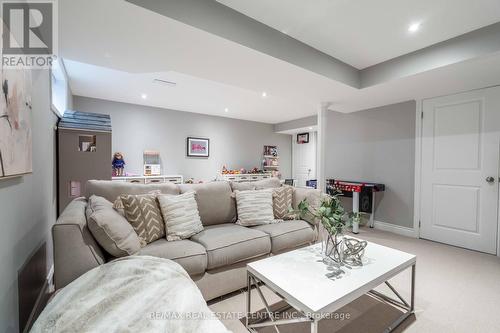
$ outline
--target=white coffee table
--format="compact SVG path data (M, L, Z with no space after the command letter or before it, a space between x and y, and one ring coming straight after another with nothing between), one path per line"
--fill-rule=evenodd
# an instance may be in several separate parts
M330 272L327 265L321 259L321 244L317 244L247 264L247 278L248 282L246 327L251 332L260 327L273 326L278 333L280 325L302 322L311 322L311 332L318 333L318 322L323 318L331 314L365 294L369 294L379 300L402 308L405 312L387 328L385 332L390 332L414 312L416 256L391 248L368 242L364 256L364 265L360 267L342 268L346 273L337 279L331 279L326 276ZM289 308L293 307L303 315L299 318L285 319L278 319L273 317L270 307L259 287L264 284L286 302ZM411 298L409 303L402 297L388 281L390 278L411 267ZM264 304L269 320L264 319L253 321L248 318L256 318L256 314L251 313L251 293L253 285ZM392 298L372 289L385 283L392 290L398 299Z

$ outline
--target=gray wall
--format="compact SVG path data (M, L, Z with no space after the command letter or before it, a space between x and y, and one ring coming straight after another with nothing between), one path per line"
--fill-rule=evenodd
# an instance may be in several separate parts
M325 177L349 180L360 180L385 183L387 187L386 192L378 196L375 220L407 227L413 227L414 181L415 151L415 116L416 104L414 100L406 102L348 114L344 114L336 112L327 112L325 151Z
M273 132L273 125L261 123L198 114L102 100L78 96L74 96L73 101L75 110L86 112L97 112L111 115L113 131L113 151L119 151L123 153L127 164L125 170L129 172L142 173L143 155L143 150L155 150L160 151L164 174L182 174L186 179L192 177L198 180L213 180L224 163L230 168L247 168L260 167L264 145L275 145L279 146L281 170L283 177L291 177L291 141L289 135L277 134ZM186 158L186 138L189 136L210 138L210 158Z
M55 133L54 128L57 118L50 109L49 86L49 75L47 71L33 71L33 92L32 96L33 110L33 174L6 180L0 180L0 220L2 230L0 234L0 332L18 332L17 272L33 251L46 241L48 250L48 266L52 266L52 243L50 239L50 229L56 218L55 161Z
M274 124L274 130L275 132L279 132L298 129L313 126L317 126L318 124L318 119L317 115L307 117L293 120L285 122Z

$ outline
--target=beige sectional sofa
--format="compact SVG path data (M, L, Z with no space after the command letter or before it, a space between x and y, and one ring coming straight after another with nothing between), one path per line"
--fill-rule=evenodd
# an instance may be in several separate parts
M236 204L230 183L225 181L200 184L181 185L167 184L151 184L147 185L106 181L89 181L86 186L87 194L85 198L79 198L70 203L53 227L54 255L55 268L54 277L56 289L62 288L81 275L91 269L114 259L102 249L88 228L85 212L88 198L92 195L101 196L112 202L121 194L142 194L157 190L165 194L179 194L191 191L195 191L199 211L204 230L189 239L169 242L165 239L160 239L143 247L137 254L155 256L174 260L186 270L197 284L206 300L221 296L245 287L246 283L245 264L251 261L313 243L317 238L317 231L313 221L296 220L252 227L245 227L235 224L237 217ZM320 193L310 189L294 188L293 205L295 209L302 199L314 200ZM258 188L266 188L282 186L278 179L272 179L253 183Z

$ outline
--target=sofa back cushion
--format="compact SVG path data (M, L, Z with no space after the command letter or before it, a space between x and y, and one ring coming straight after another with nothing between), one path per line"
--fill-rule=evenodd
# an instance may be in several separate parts
M276 188L281 186L281 182L279 178L273 177L274 178L265 179L258 181L253 182L253 184L257 190L263 189Z
M176 195L180 193L177 185L169 183L155 184L141 184L124 182L120 182L100 180L89 180L86 185L86 197L88 198L92 195L100 196L106 198L109 202L114 202L120 195L125 194L137 195L142 194L147 194L158 189L163 194L169 194Z
M181 193L186 193L192 191L196 192L196 199L201 220L204 226L225 223L231 223L236 221L236 207L229 182L223 181L214 182L199 184L184 184L179 186Z
M256 190L281 187L281 182L279 178L273 177L274 178L265 179L257 181L237 182L231 181L230 184L232 191L239 191Z
M305 199L308 202L311 209L314 210L318 209L321 203L321 200L323 195L320 190L310 188L306 188L294 187L292 206L294 210L298 210L299 203ZM316 224L316 220L311 214L307 214L301 218L304 220L312 224Z

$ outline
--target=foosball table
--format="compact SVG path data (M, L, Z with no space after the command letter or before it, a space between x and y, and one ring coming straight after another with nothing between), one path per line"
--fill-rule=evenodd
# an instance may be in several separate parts
M336 193L342 193L343 196L353 198L353 205L352 209L353 213L357 213L361 212L370 214L369 224L370 228L374 228L375 196L377 192L381 192L385 191L385 184L376 183L353 181L347 181L335 179L326 179L326 190L328 194L332 195ZM358 234L358 226L353 226L353 232Z

